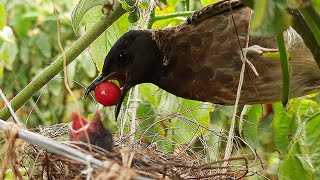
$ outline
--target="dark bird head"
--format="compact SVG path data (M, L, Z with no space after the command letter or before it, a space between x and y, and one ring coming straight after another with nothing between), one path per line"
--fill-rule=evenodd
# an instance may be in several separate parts
M156 42L152 38L152 31L147 31L138 30L128 32L121 37L114 45L110 50L104 61L104 65L102 70L102 74L95 79L88 88L85 94L85 98L97 85L106 80L115 80L119 81L120 86L121 90L121 95L116 107L115 114L116 119L117 119L120 109L122 103L126 94L130 88L140 83L153 82L153 80L157 75L162 62L161 53L158 48Z

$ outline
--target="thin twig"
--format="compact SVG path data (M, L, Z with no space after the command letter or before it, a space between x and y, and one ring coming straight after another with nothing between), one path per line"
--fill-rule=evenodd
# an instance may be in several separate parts
M21 123L19 119L16 115L10 104L7 99L2 90L1 88L0 91L0 95L3 100L5 103L5 104L10 112L13 119L16 124L20 127L21 127L25 128L24 124Z

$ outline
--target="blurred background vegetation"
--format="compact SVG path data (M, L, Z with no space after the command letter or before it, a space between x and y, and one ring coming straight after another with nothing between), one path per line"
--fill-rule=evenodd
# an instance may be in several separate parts
M308 96L290 100L286 109L279 103L269 105L239 106L237 112L238 117L243 116L244 120L238 120L235 131L236 135L233 156L244 156L250 160L251 173L254 175L250 179L268 178L273 179L305 179L320 178L320 143L320 135L317 129L320 122L319 94L313 94ZM132 133L131 119L136 116L135 138L149 145L156 146L159 150L169 153L173 153L181 147L187 147L193 152L187 152L193 156L209 161L223 158L224 151L234 106L221 106L213 104L182 99L167 93L152 84L143 84L131 90L124 104L120 121L116 122L114 118L114 107L102 108L106 125L118 137ZM69 47L102 15L101 6L97 6L89 10L81 22L79 32L75 34L71 21L72 12L79 1L54 1L58 13L58 17L54 14L53 1L47 0L1 0L0 5L0 24L4 21L0 36L0 86L10 100L18 93L61 54L58 44L57 33L57 20L60 24L61 42L65 50ZM85 88L96 77L107 52L115 41L124 33L131 29L147 28L146 18L142 18L137 23L130 23L125 15L115 23L85 51L74 61L68 67L68 83L77 98L83 114L90 116L94 111L96 103L92 98L83 99ZM60 123L69 122L71 113L76 109L75 103L63 84L63 73L61 72L28 101L17 113L21 120L30 128L43 124L48 126ZM160 0L155 12L156 16L196 10L218 0ZM155 29L175 26L185 21L187 16L178 16L173 18L155 21L151 28ZM149 0L140 0L141 18L150 8ZM320 10L320 2L313 0L314 6ZM2 101L1 107L5 106Z

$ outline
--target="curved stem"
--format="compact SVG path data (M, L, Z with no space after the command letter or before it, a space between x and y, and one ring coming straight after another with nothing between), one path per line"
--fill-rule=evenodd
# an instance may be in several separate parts
M161 20L173 18L178 17L182 17L189 16L195 11L186 11L182 12L178 12L169 14L160 15L156 15L152 16L151 14L151 20L149 22L148 29L151 29L154 22Z
M79 55L96 39L111 25L126 12L121 7L118 2L115 9L108 17L104 16L99 19L93 27L89 30L72 45L69 49L65 51L64 55L67 60L67 64L69 64ZM31 82L17 95L12 99L11 104L12 108L16 111L29 99L63 69L63 57L61 54L57 59L40 74ZM10 114L7 108L3 107L0 111L0 118L5 120L9 118Z
M182 11L184 12L179 12L168 14L160 15L156 15L153 19L154 22L160 20L173 18L181 16L189 16L195 11Z
M280 54L280 58L282 71L282 104L285 106L287 104L289 97L289 86L290 82L289 61L287 57L287 55L283 33L282 33L277 36L277 41L278 49Z

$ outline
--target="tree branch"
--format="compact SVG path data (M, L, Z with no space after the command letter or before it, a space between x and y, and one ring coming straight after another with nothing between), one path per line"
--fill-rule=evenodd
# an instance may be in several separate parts
M89 30L81 37L64 53L67 60L67 64L69 64L79 55L95 40L110 26L126 12L122 8L120 3L117 3L114 11L108 16L104 16L100 18L90 30ZM11 100L11 105L14 111L16 111L29 99L55 76L63 69L63 57L61 54L56 60L31 82L17 95ZM0 118L5 120L9 118L10 114L7 108L3 107L0 111Z

